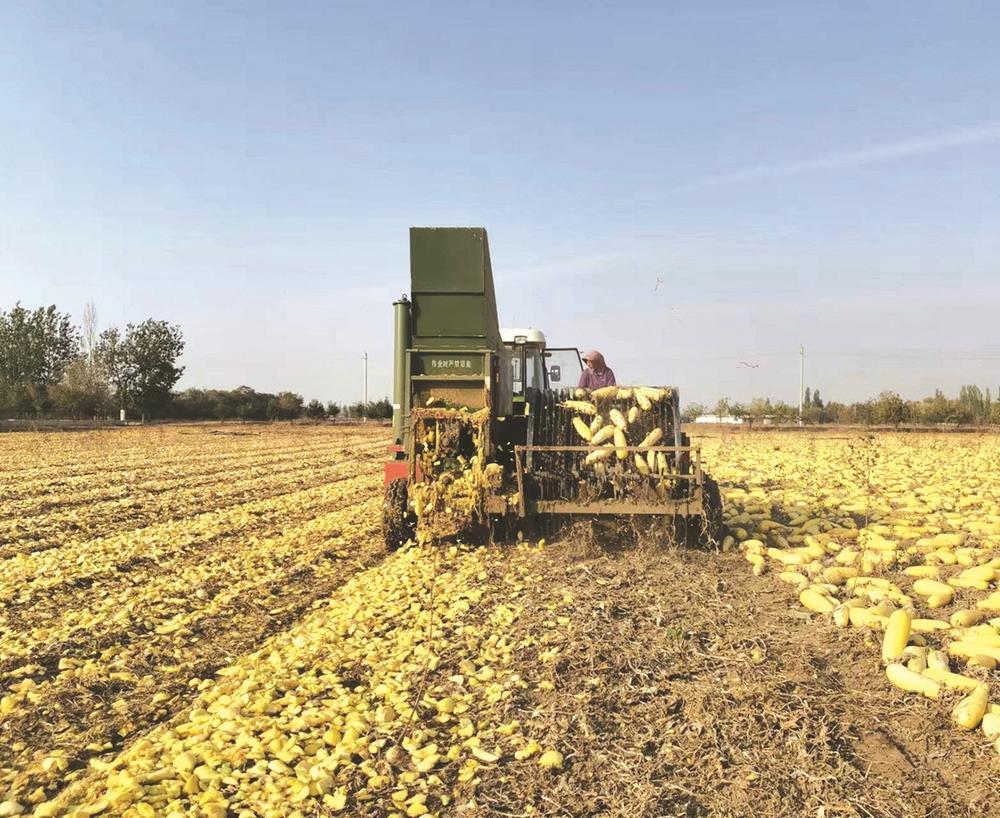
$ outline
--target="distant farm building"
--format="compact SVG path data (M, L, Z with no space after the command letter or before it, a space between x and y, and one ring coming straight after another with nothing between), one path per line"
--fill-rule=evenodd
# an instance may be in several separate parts
M730 415L725 415L721 416L712 414L705 414L695 418L695 423L704 424L739 424L743 422L740 418Z

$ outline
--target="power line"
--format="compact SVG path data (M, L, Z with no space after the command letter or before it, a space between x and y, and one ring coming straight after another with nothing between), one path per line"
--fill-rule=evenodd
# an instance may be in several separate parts
M993 352L985 351L926 349L877 349L850 351L846 350L840 351L816 349L811 347L811 358L871 360L929 358L936 360L979 361L1000 361L1000 351ZM707 355L683 355L683 361L732 361L738 364L747 360L770 358L789 358L796 353L787 350L759 352L739 350L729 354ZM662 356L640 355L616 355L614 360L636 362L662 362Z

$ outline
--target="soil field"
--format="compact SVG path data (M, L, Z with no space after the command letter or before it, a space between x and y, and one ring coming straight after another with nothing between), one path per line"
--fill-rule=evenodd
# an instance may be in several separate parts
M444 543L384 554L379 531L385 429L274 426L246 429L191 427L3 436L0 445L0 815L261 816L363 815L872 816L997 815L1000 756L980 725L958 730L951 709L973 693L1000 703L997 671L989 666L1000 536L1000 450L994 437L746 435L704 440L704 459L724 490L729 537L715 550L691 551L644 540L631 548L607 548L578 526L546 544L478 546ZM933 697L890 685L884 663L917 668L939 649L950 667ZM907 614L909 655L883 659L885 630ZM980 612L966 626L951 623L962 611Z

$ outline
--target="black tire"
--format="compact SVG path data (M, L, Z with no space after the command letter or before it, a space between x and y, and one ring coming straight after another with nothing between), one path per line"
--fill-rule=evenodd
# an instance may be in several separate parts
M385 488L382 521L383 535L386 548L390 551L395 551L414 537L416 520L414 515L408 510L408 480L404 478L398 478L389 482Z
M673 539L676 544L683 545L690 548L719 547L724 535L724 528L721 495L717 482L705 475L703 486L703 514L679 515L673 518Z
M720 546L724 533L723 509L721 493L718 482L705 475L704 480L704 508L705 512L703 537L709 545Z

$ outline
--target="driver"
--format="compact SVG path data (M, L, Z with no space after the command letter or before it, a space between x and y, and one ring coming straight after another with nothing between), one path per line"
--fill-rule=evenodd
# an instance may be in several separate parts
M604 357L599 351L592 350L585 353L582 359L586 367L582 373L578 384L578 388L594 389L616 385L615 375L611 369L606 365Z

